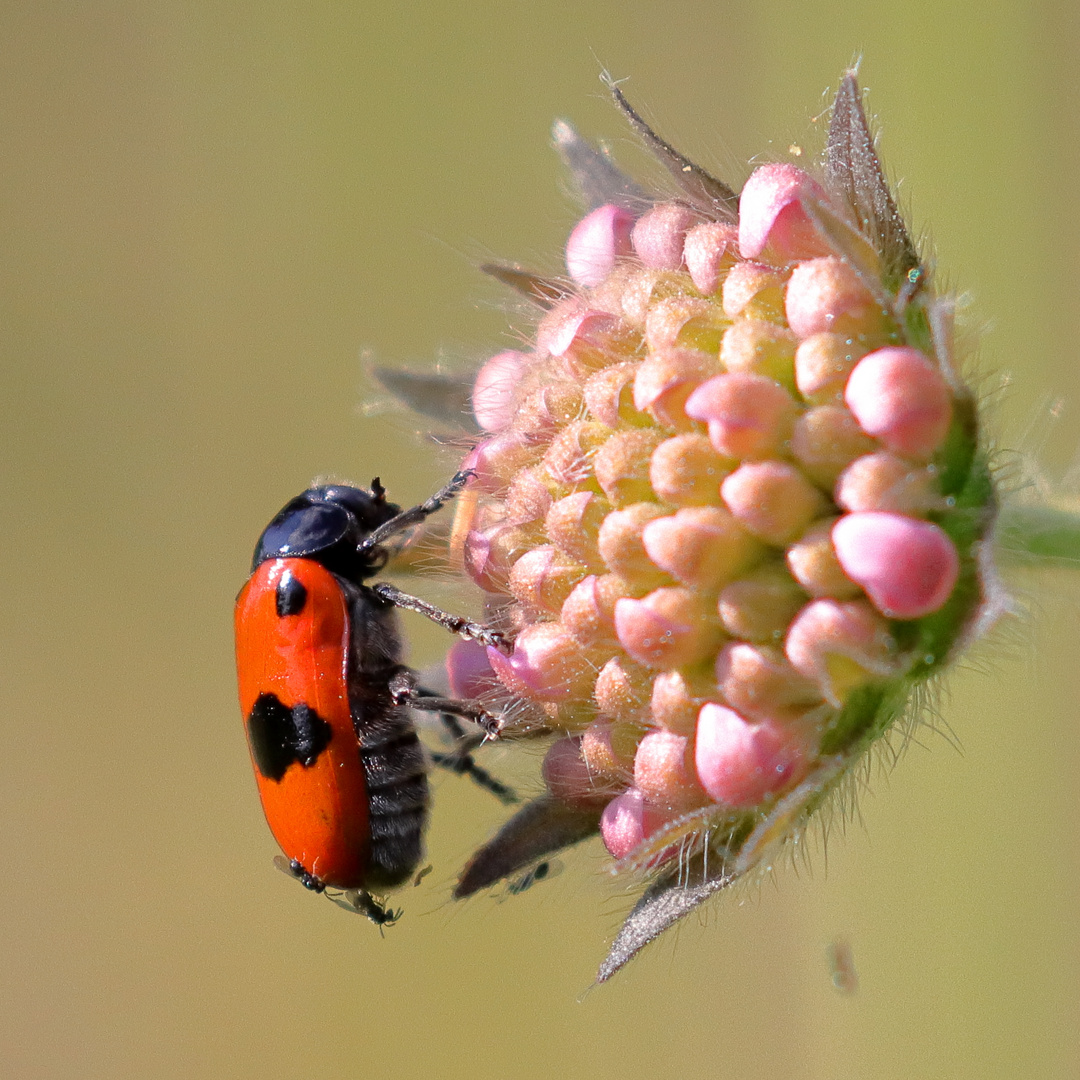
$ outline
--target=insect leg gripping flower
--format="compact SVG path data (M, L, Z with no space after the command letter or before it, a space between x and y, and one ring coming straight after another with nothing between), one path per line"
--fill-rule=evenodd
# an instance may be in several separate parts
M598 977L603 981L677 919L796 837L867 752L902 717L914 689L955 657L994 605L982 550L994 513L994 492L972 398L954 366L950 300L936 294L883 177L853 72L847 73L834 102L822 167L814 174L787 163L757 167L739 195L678 153L645 125L613 84L616 102L680 187L676 198L653 200L562 122L555 140L585 196L588 212L568 237L565 278L547 279L503 266L487 269L534 301L541 313L530 351L500 352L478 374L472 403L482 436L467 460L473 497L459 505L456 530L463 567L484 593L490 618L516 643L510 656L488 649L489 675L520 716L557 734L543 768L548 792L513 818L467 867L456 892L464 896L598 830L619 868L649 872L651 883L623 927Z

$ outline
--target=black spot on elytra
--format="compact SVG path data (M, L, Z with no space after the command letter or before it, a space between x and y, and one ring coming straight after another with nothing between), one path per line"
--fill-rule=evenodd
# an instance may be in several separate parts
M259 695L247 719L248 736L257 768L263 776L274 781L280 781L294 762L306 768L312 766L329 745L333 734L332 726L307 705L302 703L290 708L284 705L275 694L265 693Z
M298 615L303 611L307 598L307 588L287 569L279 580L276 590L276 610L279 617Z

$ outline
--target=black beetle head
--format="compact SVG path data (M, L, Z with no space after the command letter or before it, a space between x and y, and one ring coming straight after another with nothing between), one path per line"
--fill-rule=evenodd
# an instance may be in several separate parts
M379 553L369 553L364 559L357 554L357 547L373 530L396 515L400 508L386 500L384 490L376 479L372 491L343 485L333 485L310 488L288 502L267 526L260 538L253 557L253 570L266 560L276 558L311 558L348 580L361 580L375 573L382 566L383 556Z

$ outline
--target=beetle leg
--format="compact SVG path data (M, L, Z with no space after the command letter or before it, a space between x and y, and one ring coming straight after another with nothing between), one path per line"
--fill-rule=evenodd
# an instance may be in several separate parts
M474 474L470 470L464 470L455 474L447 484L422 503L401 512L375 529L363 539L357 547L357 553L362 556L368 553L392 537L422 522L456 496Z
M385 602L400 608L417 612L451 632L464 638L477 641L487 646L492 646L507 654L512 650L503 634L464 617L451 614L424 600L404 592L393 585L381 581L366 587Z
M501 725L501 720L474 701L436 696L418 687L416 674L410 669L402 667L389 681L388 686L394 704L404 704L419 711L440 713L463 718L479 725L485 731L485 738L497 738Z

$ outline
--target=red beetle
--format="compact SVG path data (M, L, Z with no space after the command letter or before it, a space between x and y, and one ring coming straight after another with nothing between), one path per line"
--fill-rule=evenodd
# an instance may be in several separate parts
M380 924L397 917L371 895L400 885L412 875L420 861L428 804L427 758L411 721L410 708L464 717L481 725L488 737L498 733L498 720L474 703L439 697L419 687L415 673L403 665L395 607L416 610L456 633L503 649L503 636L480 625L441 610L386 583L367 583L387 562L386 541L423 521L461 490L471 474L462 472L428 501L404 512L388 501L377 478L369 491L340 485L311 488L289 502L264 530L254 554L252 575L236 600L235 625L240 701L263 811L295 877L317 893L329 887L348 891L351 904ZM514 796L472 762L467 739L455 754L435 755L435 760L473 777L509 802Z

